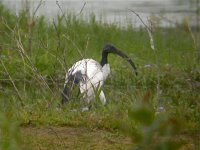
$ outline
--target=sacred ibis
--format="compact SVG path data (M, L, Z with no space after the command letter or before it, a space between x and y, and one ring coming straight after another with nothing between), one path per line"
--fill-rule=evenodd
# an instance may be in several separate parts
M116 54L120 56L130 63L130 64L133 68L137 76L137 70L132 60L125 54L114 46L110 44L106 44L108 45L105 45L102 51L102 57L100 63L92 59L83 59L79 61L72 65L72 66L68 71L66 75L66 81L65 79L64 89L62 93L62 104L66 103L72 99L72 93L75 87L78 87L79 91L78 89L77 95L82 94L82 96L83 100L87 103L89 103L98 96L103 104L106 104L106 99L104 93L101 88L105 81L108 77L110 73L110 66L108 63L108 54L111 53Z

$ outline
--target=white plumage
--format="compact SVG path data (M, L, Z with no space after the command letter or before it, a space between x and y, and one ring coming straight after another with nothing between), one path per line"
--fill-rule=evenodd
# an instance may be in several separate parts
M102 90L100 89L104 82L107 78L110 73L110 68L109 64L104 65L103 67L96 61L92 59L82 59L74 64L68 71L68 72L66 75L66 81L64 86L66 86L66 85L69 81L68 77L72 75L73 76L78 72L80 72L81 73L83 78L81 79L79 84L81 93L84 93L84 98L88 103L93 99L95 98L95 92L96 94L98 90L101 90L100 93L99 97L102 103L104 104L106 103L106 99L104 94Z
M105 81L108 77L110 73L110 65L108 64L107 57L109 53L113 53L118 55L120 56L130 63L137 75L137 71L135 66L131 59L125 54L123 53L112 45L108 44L103 48L102 54L102 58L100 63L92 59L83 59L75 63L68 71L66 75L66 78L64 86L62 103L64 103L70 100L71 100L71 93L72 93L75 86L78 86L81 94L83 94L83 99L88 103L89 103L98 96L103 104L106 104L106 99L104 93L101 88Z

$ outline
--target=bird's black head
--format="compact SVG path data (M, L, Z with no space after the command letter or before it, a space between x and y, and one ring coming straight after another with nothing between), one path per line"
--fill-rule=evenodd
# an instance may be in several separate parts
M103 49L102 53L102 57L101 64L103 66L108 63L107 57L109 53L111 53L116 54L118 51L118 49L111 44L106 44Z
M111 44L106 44L103 49L103 52L101 53L116 53L118 50L116 47Z
M137 70L134 63L133 62L126 54L121 51L111 44L106 44L103 49L102 53L101 66L103 66L108 63L107 58L108 54L111 53L115 54L121 57L130 63L130 64L133 68L137 76Z

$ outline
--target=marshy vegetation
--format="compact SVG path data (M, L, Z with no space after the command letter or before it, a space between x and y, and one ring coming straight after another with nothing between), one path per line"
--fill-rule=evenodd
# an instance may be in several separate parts
M120 27L114 24L108 24L97 22L93 13L87 22L73 14L60 15L53 22L49 22L43 17L28 16L28 10L23 10L17 17L0 5L0 109L0 149L86 149L171 149L198 149L199 144L200 110L200 70L197 52L198 46L196 35L199 36L195 29L189 27L188 21L174 28L161 28L153 23L153 35L155 50L152 50L148 33L145 28L134 28L134 24L130 24L126 27ZM83 58L93 58L100 61L101 55L101 50L106 43L112 43L131 56L138 68L139 75L135 76L127 63L117 57L109 56L109 62L111 66L111 75L105 84L104 89L109 104L103 107L98 101L94 103L92 109L87 112L82 112L79 109L82 105L78 99L71 102L63 108L58 107L61 100L61 93L67 69L76 61Z

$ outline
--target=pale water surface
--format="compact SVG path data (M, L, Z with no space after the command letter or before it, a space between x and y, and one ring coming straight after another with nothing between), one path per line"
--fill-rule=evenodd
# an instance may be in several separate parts
M195 25L195 19L196 21L195 12L195 4L191 5L186 2L185 3L178 0L134 0L130 1L124 0L116 0L118 1L110 0L68 0L60 0L58 2L64 12L74 12L78 17L82 16L87 21L91 13L95 13L97 20L109 23L116 23L125 27L129 21L135 26L140 26L143 24L139 20L129 9L133 10L140 14L141 18L146 22L148 18L153 19L158 25L166 27L173 26L177 23L181 23L184 20L188 20L190 23L190 25ZM43 15L47 17L50 21L54 18L56 18L57 14L62 13L55 0L45 0L35 15L39 16ZM13 11L12 12L18 15L19 11L23 8L25 4L25 0L3 0L3 4ZM39 0L34 0L30 1L29 0L29 4L32 12L36 9L39 2ZM81 10L81 15L79 14Z

